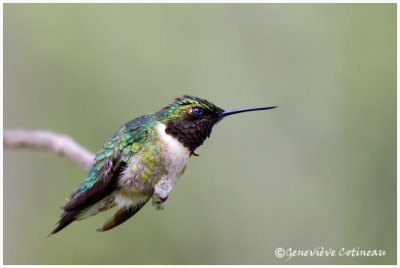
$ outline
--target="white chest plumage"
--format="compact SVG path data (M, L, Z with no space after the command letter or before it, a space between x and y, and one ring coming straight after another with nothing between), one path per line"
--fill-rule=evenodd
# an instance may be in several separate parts
M163 153L165 164L168 174L166 174L170 179L175 180L182 174L186 166L186 164L190 156L190 152L188 148L184 147L182 143L177 140L177 139L170 135L165 132L166 125L162 123L158 123L156 126L156 130L158 134L163 147Z
M165 132L166 127L164 123L159 123L155 126L155 130L161 143L161 157L164 167L161 173L157 172L152 176L156 176L150 180L155 183L161 179L165 179L174 184L179 176L184 172L187 162L190 156L190 152L188 148L184 147L178 140ZM133 156L119 180L119 183L121 190L115 193L115 202L121 207L128 207L133 206L137 203L138 198L147 199L149 198L146 194L151 186L148 181L144 180L137 174L137 170L145 167L141 164L139 164L139 157ZM132 189L136 189L133 192Z

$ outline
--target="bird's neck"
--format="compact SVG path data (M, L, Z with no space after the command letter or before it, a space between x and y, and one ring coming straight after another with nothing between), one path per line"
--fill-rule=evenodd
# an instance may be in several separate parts
M182 120L176 119L178 120L170 120L165 123L166 128L165 129L165 133L171 136L176 139L193 154L195 149L201 145L202 145L205 139L210 136L213 125L210 121L188 121Z
M176 156L183 154L190 156L191 152L189 148L185 147L182 142L181 142L175 137L167 133L166 131L167 125L161 122L160 122L155 125L155 127L156 131L160 140L164 145L165 148L169 151Z

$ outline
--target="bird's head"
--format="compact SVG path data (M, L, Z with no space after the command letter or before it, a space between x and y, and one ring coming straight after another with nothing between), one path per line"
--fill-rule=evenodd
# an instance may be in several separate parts
M207 100L192 96L184 95L184 96L177 98L171 103L156 113L158 120L166 125L165 132L179 140L180 142L192 152L203 143L206 138L210 136L213 126L225 117L225 116L237 113L256 110L264 110L274 108L278 106L268 106L227 110L226 111L213 104Z

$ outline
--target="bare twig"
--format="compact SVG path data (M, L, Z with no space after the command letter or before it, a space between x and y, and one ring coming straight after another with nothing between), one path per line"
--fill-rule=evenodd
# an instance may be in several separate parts
M83 147L70 137L66 135L49 131L35 130L32 131L28 130L18 130L4 129L3 134L3 144L5 149L24 149L29 148L42 149L56 152L73 160L78 164L82 166L86 169L90 169L94 162L94 154ZM165 202L172 190L172 186L175 184L176 180L170 180L162 177L159 182L155 185L153 197L153 203L157 209L163 209L165 205Z
M69 136L49 131L33 130L35 131L25 130L18 130L4 129L3 134L3 144L5 149L30 148L35 148L53 151L69 158L73 160L80 165L82 165L85 169L89 169L93 164L94 158L94 154L83 147L70 137Z

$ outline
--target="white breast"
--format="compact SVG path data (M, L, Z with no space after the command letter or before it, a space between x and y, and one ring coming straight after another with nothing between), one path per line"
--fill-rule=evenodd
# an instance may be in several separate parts
M167 176L174 180L182 174L186 166L186 164L190 156L190 152L188 148L184 147L182 143L177 140L177 139L170 135L165 132L166 125L162 123L157 123L156 127L159 137L163 145L163 152L166 166L169 174Z

